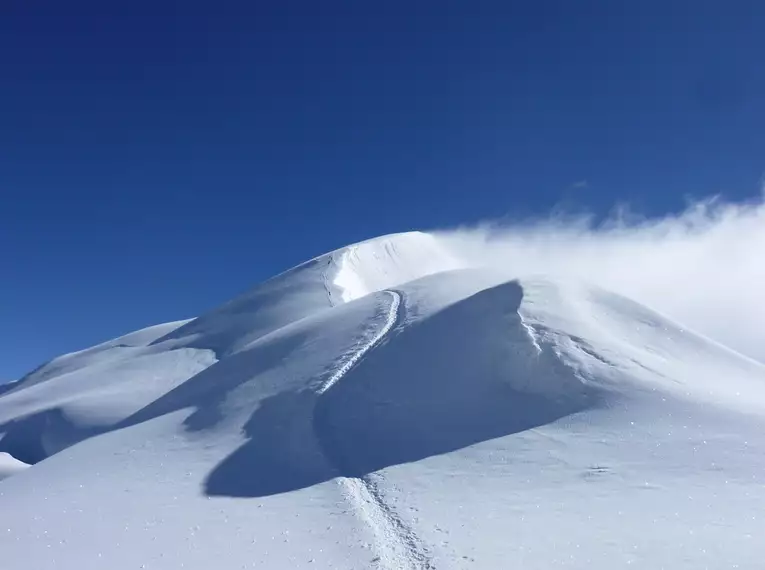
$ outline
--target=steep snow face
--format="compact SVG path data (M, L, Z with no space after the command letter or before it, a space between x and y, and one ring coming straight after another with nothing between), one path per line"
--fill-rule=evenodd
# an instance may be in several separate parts
M428 275L465 267L465 263L449 252L447 248L434 236L420 232L410 232L362 242L339 251L334 255L339 259L337 271L333 280L334 285L340 288L342 300L348 302L373 292L397 286Z
M624 383L629 382L629 392L662 390L677 397L691 399L700 403L760 414L765 413L765 365L741 355L631 300L593 286L569 282L562 284L540 280L524 281L524 302L519 312L538 342L552 343L557 351L573 366L583 366L582 375L609 380L610 387L625 391Z
M0 397L0 451L33 465L0 482L0 547L4 568L192 568L229 567L426 569L505 568L757 567L765 554L758 517L765 505L765 444L760 436L765 423L765 368L625 298L590 285L470 268L435 237L415 232L371 240L317 258L280 275L192 321L161 326L52 361Z
M406 284L400 287L403 302L400 318L402 325L354 369L347 380L339 383L321 400L317 409L317 431L328 443L327 452L345 472L360 476L394 465L409 463L545 424L575 412L598 405L599 393L595 387L589 387L551 351L540 351L517 312L523 300L523 287L513 280L479 292L432 311L418 311L419 319L407 322L406 315L418 307L424 287L412 291ZM461 283L474 277L470 272L454 272L426 278L419 285L426 285L437 278L451 285L450 289L459 290Z

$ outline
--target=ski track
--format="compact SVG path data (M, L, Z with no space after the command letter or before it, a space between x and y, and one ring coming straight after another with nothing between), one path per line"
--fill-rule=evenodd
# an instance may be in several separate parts
M397 321L399 308L401 301L401 295L394 291L386 290L385 292L392 296L391 304L385 324L377 334L365 345L351 355L351 356L317 391L319 395L323 394L328 390L348 372L366 353L377 345L390 331Z
M379 484L383 479L380 474L369 474L361 477L347 477L341 476L336 479L346 499L352 506L357 517L370 527L374 537L377 557L373 561L379 568L387 570L433 570L435 567L432 562L428 551L414 531L407 525L387 502ZM385 324L371 340L356 351L350 357L317 391L320 396L325 393L351 370L367 352L379 344L391 330L398 320L402 297L400 293L390 290L385 290L392 297Z

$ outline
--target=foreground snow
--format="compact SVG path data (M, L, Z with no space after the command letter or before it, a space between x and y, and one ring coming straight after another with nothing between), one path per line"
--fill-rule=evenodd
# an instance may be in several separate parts
M0 551L4 568L496 568L758 568L764 553L759 516L765 506L764 469L765 367L624 298L591 285L474 267L434 236L414 232L372 240L308 261L196 320L157 326L50 362L0 396L0 450L33 465L0 483Z

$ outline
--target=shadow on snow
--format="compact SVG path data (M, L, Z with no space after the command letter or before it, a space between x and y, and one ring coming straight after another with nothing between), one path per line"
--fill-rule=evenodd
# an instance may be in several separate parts
M599 394L585 388L578 378L543 346L541 354L533 344L517 312L523 292L517 283L510 283L480 293L398 333L372 351L323 396L312 391L282 392L261 401L244 429L249 440L212 470L205 483L205 493L215 496L257 497L305 488L338 476L359 477L383 468L416 461L542 425L598 404Z

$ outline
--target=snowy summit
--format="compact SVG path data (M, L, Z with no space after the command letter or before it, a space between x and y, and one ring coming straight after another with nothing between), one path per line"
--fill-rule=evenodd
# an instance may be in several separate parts
M513 267L482 266L447 236L410 232L370 240L315 258L192 320L157 325L51 361L0 392L0 565L4 570L261 568L268 569L471 569L760 568L763 559L765 366L611 290L549 274L515 275Z

